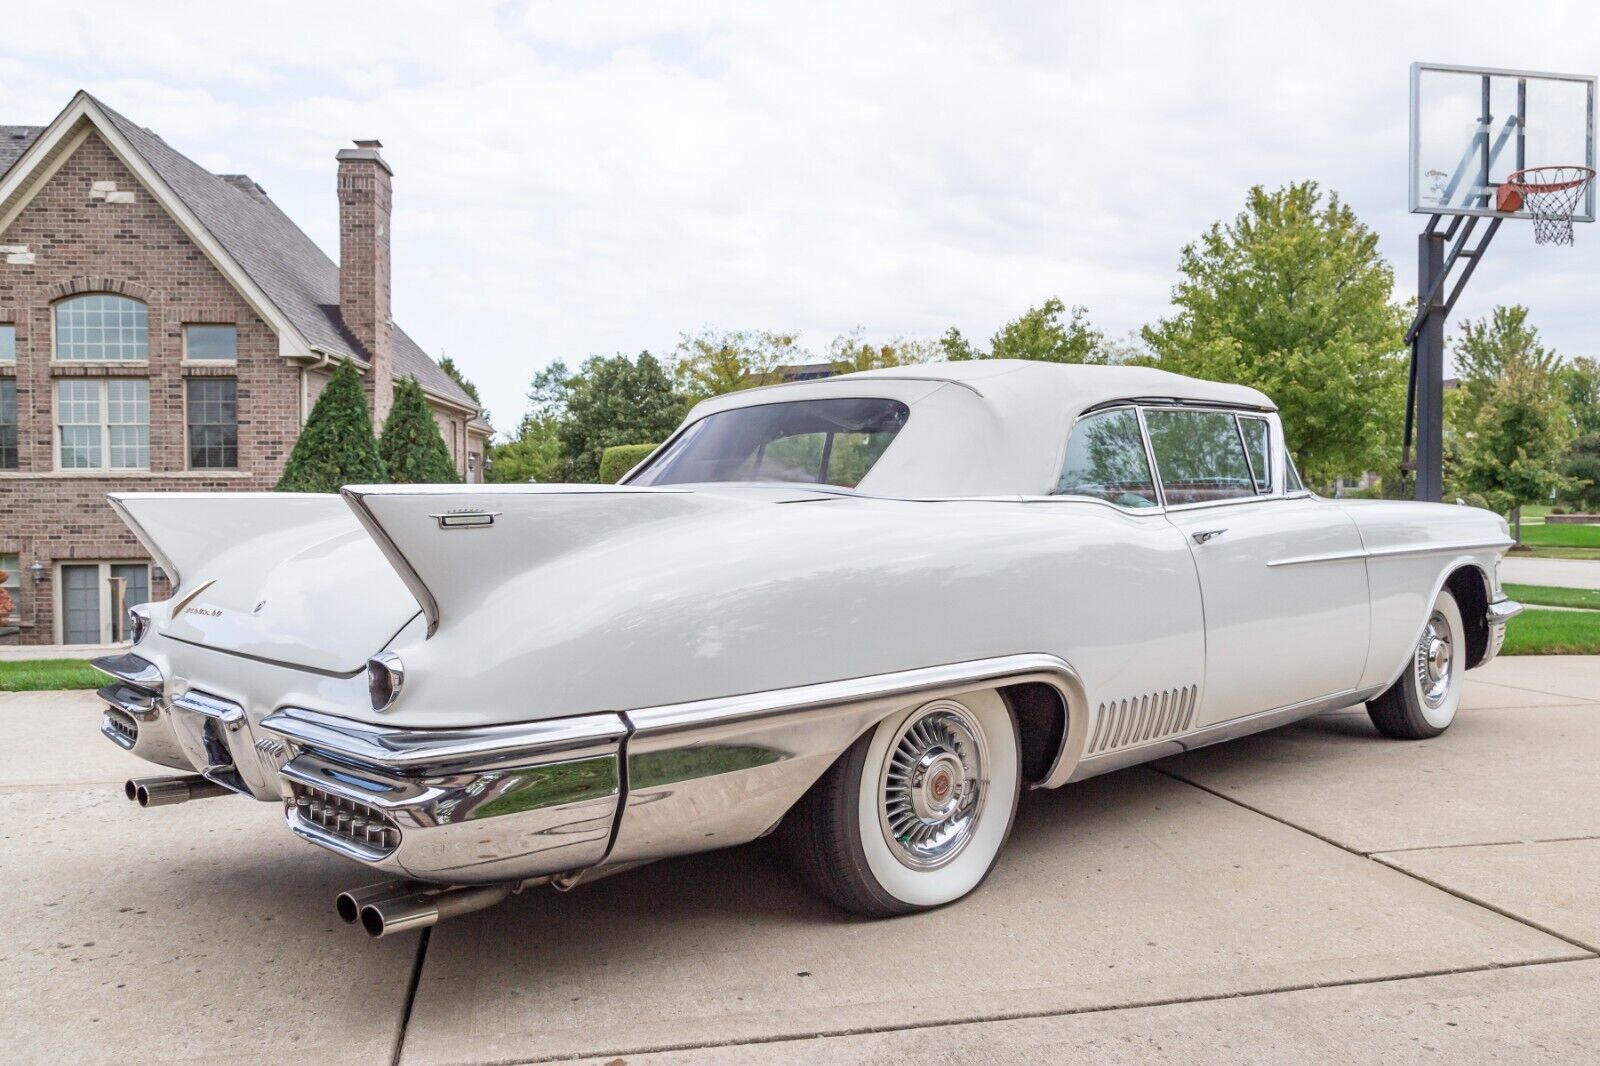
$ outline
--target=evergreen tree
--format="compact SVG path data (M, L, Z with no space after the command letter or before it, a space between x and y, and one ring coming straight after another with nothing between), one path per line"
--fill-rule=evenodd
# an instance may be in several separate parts
M407 378L397 384L393 404L384 426L379 445L380 455L392 483L453 483L460 480L434 415L419 384L415 379Z
M334 493L347 484L385 483L387 476L374 434L366 399L358 372L352 363L345 362L338 367L319 397L296 443L276 489L280 491Z

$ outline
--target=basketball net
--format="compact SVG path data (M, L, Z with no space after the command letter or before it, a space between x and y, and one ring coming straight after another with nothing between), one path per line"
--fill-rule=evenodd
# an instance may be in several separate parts
M1543 166L1516 171L1500 186L1496 207L1502 211L1514 211L1525 208L1533 222L1535 239L1538 244L1572 245L1574 241L1573 218L1596 174L1595 169L1585 166Z

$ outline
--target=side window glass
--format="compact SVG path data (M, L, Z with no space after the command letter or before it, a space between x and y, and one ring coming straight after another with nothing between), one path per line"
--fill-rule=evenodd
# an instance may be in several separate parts
M1296 493L1305 491L1292 458L1286 452L1285 489L1286 493Z
M1090 415L1078 421L1072 431L1062 469L1054 494L1092 497L1130 508L1156 507L1158 502L1144 447L1136 411L1125 408Z
M1255 489L1233 414L1226 413L1152 408L1146 410L1146 419L1155 460L1168 505L1208 503L1255 495Z
M1239 424L1255 479L1257 494L1270 494L1272 490L1272 473L1270 466L1269 423L1263 418L1240 416Z

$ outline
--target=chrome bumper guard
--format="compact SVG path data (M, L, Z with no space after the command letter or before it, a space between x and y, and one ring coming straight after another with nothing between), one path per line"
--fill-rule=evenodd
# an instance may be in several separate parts
M1525 608L1521 603L1508 599L1501 599L1489 605L1487 612L1488 642L1481 665L1494 659L1503 646L1509 620L1522 612Z
M101 724L101 734L120 747L154 763L186 771L192 768L181 752L162 704L164 681L159 669L152 663L131 653L91 659L91 666L113 680L96 693L106 705Z
M403 729L372 726L317 712L290 708L266 716L259 728L282 739L287 755L278 773L284 784L286 822L297 835L332 851L401 876L460 885L505 882L584 869L600 862L608 850L621 798L620 748L627 729L620 715L604 714L499 727L456 729Z

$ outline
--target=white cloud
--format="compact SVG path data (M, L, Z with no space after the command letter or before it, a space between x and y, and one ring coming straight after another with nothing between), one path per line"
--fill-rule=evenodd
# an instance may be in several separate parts
M1087 306L1100 328L1119 336L1165 312L1180 244L1238 210L1248 185L1314 178L1340 193L1380 234L1403 293L1413 285L1417 217L1405 213L1407 64L1418 58L1549 69L1591 69L1600 13L1590 5L1545 5L1530 19L1493 4L882 4L432 3L131 6L84 1L67 7L37 5L0 38L0 122L44 122L83 86L215 171L249 171L325 248L336 249L332 152L355 137L379 136L396 171L395 274L397 316L429 350L448 349L478 381L502 428L514 425L528 378L550 359L673 346L679 332L704 325L801 329L814 347L859 324L872 335L935 334L953 323L977 338L1051 293ZM1534 249L1526 227L1506 226L1457 310L1457 320L1509 299L1529 303L1546 337L1565 353L1600 352L1600 327L1591 311L1600 233L1582 229L1576 250Z

